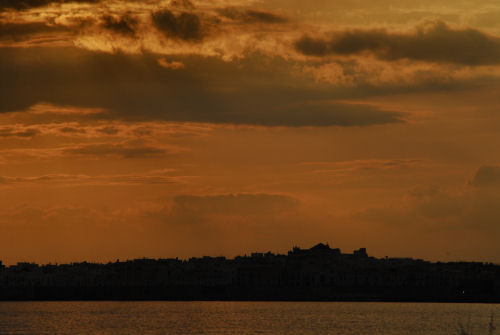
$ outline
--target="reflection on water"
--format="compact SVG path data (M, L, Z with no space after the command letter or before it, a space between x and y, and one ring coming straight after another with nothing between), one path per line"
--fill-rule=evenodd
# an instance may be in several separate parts
M369 334L399 335L410 334L440 335L447 334L458 334L459 323L470 326L475 334L487 334L491 313L500 324L500 305L482 304L434 304L412 303L358 303L272 302L0 302L0 334L66 334L70 335L87 334L215 334L336 334L340 335Z

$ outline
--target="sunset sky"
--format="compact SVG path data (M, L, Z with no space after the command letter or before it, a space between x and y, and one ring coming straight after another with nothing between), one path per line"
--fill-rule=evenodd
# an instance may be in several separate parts
M294 245L306 247L325 241L347 253L364 246L372 256L416 257L431 260L472 260L500 262L500 1L496 0L308 0L0 0L0 260L9 265L21 261L43 262L104 261L145 257L231 256L258 251L286 252Z

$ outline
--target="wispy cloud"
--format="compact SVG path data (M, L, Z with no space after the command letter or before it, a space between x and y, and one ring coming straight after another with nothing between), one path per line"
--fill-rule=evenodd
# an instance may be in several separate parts
M44 187L49 186L61 186L68 187L96 185L104 186L123 185L149 185L172 184L183 184L188 183L197 178L197 176L188 176L175 174L175 170L163 170L161 171L151 171L140 174L91 175L81 174L51 174L36 176L0 176L0 184L7 187L34 186Z
M71 155L88 156L100 157L113 156L132 159L137 158L159 157L173 154L179 152L179 148L173 149L173 147L156 146L148 145L132 145L124 143L117 144L111 143L99 143L97 144L89 144L79 145L72 147L67 147L62 149L62 153Z

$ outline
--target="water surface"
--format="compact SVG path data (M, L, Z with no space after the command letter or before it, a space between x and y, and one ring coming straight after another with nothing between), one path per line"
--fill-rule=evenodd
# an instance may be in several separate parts
M496 321L500 325L500 305L482 304L371 303L311 302L0 302L0 334L5 335L16 334L79 335L88 334L103 335L128 334L132 335L191 334L291 334L386 335L400 335L411 334L434 335L459 334L458 329L461 323L464 327L469 327L474 334L488 334L488 326L492 312Z

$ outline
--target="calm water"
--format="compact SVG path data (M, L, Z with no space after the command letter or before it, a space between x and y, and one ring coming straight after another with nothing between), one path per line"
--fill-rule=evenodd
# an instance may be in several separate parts
M498 328L495 334L500 334L500 305L478 304L425 304L403 303L336 303L244 302L0 302L0 334L66 334L70 335L87 334L156 334L331 334L346 335L361 334L365 335L374 334L402 335L407 334L458 334L457 327L460 323L471 328L474 334L488 334L488 323L493 312Z

